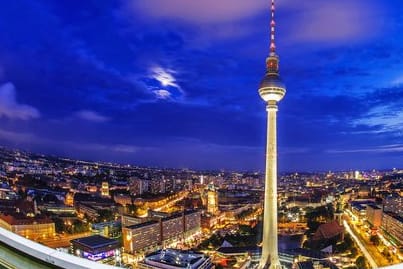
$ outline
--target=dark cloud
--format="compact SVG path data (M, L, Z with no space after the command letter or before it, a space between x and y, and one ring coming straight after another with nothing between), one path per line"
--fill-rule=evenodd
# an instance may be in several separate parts
M202 6L176 0L167 5L159 0L145 1L37 1L19 0L0 4L0 86L8 82L15 86L14 97L0 100L6 107L27 111L29 120L14 117L0 117L0 140L6 145L82 158L178 167L256 169L263 168L266 123L265 106L258 95L257 88L264 71L268 35L266 2L260 0L245 7L243 1L231 1L231 7L221 3L213 11L206 1ZM281 1L279 5L277 38L281 75L287 86L287 94L279 106L278 118L280 170L328 169L367 168L396 166L400 151L387 145L400 145L403 131L398 123L401 116L403 66L400 60L403 55L401 32L402 27L399 1L369 3L365 1L330 1L325 3L317 0L310 2ZM158 1L162 6L158 9L149 8ZM327 16L331 10L336 16ZM383 20L373 20L374 16Z

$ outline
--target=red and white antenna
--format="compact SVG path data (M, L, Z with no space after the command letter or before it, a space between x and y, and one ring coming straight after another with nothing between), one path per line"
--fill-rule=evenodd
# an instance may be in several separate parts
M274 0L272 0L271 3L271 21L270 25L271 31L270 51L271 54L274 54L276 49L275 42L275 4Z

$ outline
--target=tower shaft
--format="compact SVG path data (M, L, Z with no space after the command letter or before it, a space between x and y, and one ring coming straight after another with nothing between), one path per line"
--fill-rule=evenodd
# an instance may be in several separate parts
M277 206L277 109L277 102L269 102L267 106L267 134L266 157L265 188L264 211L263 237L262 254L259 268L266 268L270 263L270 268L273 269L281 268L278 256L278 245Z

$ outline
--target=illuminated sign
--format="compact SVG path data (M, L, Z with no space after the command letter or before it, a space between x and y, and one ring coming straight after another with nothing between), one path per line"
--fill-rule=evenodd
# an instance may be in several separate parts
M93 261L98 261L109 257L114 256L114 250L111 250L107 251L95 254L92 254L84 251L82 257L86 258Z

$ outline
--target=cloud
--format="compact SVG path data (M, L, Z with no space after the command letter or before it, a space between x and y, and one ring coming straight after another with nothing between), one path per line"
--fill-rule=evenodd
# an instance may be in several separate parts
M29 142L29 143L35 140L36 138L33 134L27 133L18 132L0 129L0 139L1 139L9 141L16 143L20 143Z
M110 118L103 116L98 113L94 111L88 110L82 110L75 113L75 114L78 118L89 121L99 123L108 121Z
M153 148L147 147L139 147L134 145L126 144L117 144L109 143L105 144L86 142L81 143L73 141L65 140L59 140L51 139L40 136L30 133L20 131L0 129L0 139L14 143L22 144L27 145L30 147L37 145L47 148L46 147L62 149L74 149L75 151L86 152L84 151L95 152L101 152L106 153L110 152L123 153L131 154L136 153L142 150L149 150Z
M284 0L277 3L282 27L289 28L288 35L291 41L312 42L329 42L350 41L368 38L381 31L382 24L373 18L379 17L381 10L379 4L361 0L354 1L342 0L323 1L321 0L299 1ZM248 1L240 0L208 0L200 1L178 0L132 0L125 6L125 11L129 11L130 16L135 16L137 21L139 17L151 22L168 20L181 22L197 27L197 30L208 34L211 38L220 39L238 37L254 31L258 27L250 21L262 14L269 16L270 1L261 0Z
M0 117L4 116L11 119L15 119L26 120L38 118L40 117L39 111L35 108L31 106L23 104L19 104L16 99L16 92L15 87L10 81L0 86Z
M178 20L197 25L204 24L214 24L245 19L257 14L263 10L268 9L269 4L263 0L246 1L244 0L221 0L219 1L213 0L193 1L185 0L132 0L128 6L128 9L134 11L138 14L142 14L152 19L171 19Z
M111 149L117 152L128 153L134 153L138 152L140 148L135 146L129 145L124 145L118 144L120 145L116 145Z
M379 146L371 148L365 148L346 150L328 150L325 152L330 153L336 154L353 153L386 153L403 152L403 144L396 144L392 145L387 145Z
M150 69L150 73L144 81L147 85L149 89L151 89L157 99L163 99L167 100L169 99L174 100L178 100L182 98L184 94L184 92L177 82L175 75L176 71L169 69L165 69L159 66L155 66Z
M152 92L156 95L156 97L159 99L170 99L171 95L171 93L169 91L161 89L162 90L156 90Z
M403 118L403 111L395 111L391 109L387 106L380 106L376 107L369 112L367 116L356 120L354 122L355 125L366 125L370 127L380 127L380 130L386 132L398 132L403 133L403 124L402 126Z
M58 142L66 146L69 146L81 151L95 151L108 152L131 153L136 153L140 150L143 148L141 148L136 146L123 144L108 144L86 143L80 143L68 141L60 142Z
M399 76L391 82L393 83L391 84L398 86L402 86L403 84L403 74Z
M379 16L380 8L374 3L368 3L368 1L322 1L315 0L311 1L302 1L294 6L295 9L299 9L299 11L292 20L292 24L290 36L292 40L307 42L337 42L354 41L368 38L380 31L382 25L379 21L374 19Z
M151 69L151 77L155 79L161 83L163 87L164 86L170 86L178 88L180 88L176 81L175 77L173 76L175 73L176 72L170 69L164 69L161 67L154 67L152 68Z

